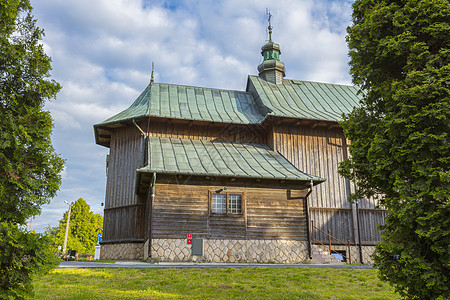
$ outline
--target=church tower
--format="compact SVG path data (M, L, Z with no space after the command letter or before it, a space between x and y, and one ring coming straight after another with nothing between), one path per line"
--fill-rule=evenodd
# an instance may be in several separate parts
M285 75L285 67L284 63L280 61L279 57L281 53L280 46L272 41L272 27L270 23L270 13L269 16L269 24L268 28L269 32L269 40L266 44L261 47L261 53L264 58L263 62L258 66L259 76L268 82L275 84L281 84L282 80Z

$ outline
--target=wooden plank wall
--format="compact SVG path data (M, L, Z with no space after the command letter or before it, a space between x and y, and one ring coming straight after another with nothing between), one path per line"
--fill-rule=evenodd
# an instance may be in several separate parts
M371 245L376 243L381 240L381 234L382 232L378 230L374 230L378 224L384 224L384 218L387 216L388 212L387 210L381 210L361 209L359 212L360 220L361 236L361 240L362 244Z
M338 163L344 160L344 137L342 131L337 128L329 129L322 127L301 126L299 127L284 125L274 126L273 133L273 142L274 150L278 151L299 169L309 174L326 178L327 181L315 187L313 192L309 197L309 204L313 207L328 207L351 208L351 204L346 200L351 187L347 181L338 175Z
M142 166L143 158L143 146L144 141L137 128L132 126L118 128L112 133L111 138L108 172L106 190L105 209L133 205L137 203L137 198L135 191L136 169Z
M349 181L338 174L338 163L348 158L347 142L340 128L331 128L320 126L314 128L310 125L296 126L284 124L274 126L269 135L269 144L273 146L274 150L278 151L290 161L299 169L309 174L324 177L326 181L315 187L308 199L311 219L324 231L330 230L331 234L344 241L355 242L353 227L352 206L347 200L349 194L354 191L354 186ZM365 238L360 238L367 243L373 244L379 241L379 232L377 232L375 224L383 221L378 210L375 210L377 202L365 199L359 202L360 209L366 209L360 220L366 224L362 232ZM325 239L324 235L318 234L319 238Z
M303 199L287 199L286 190L270 190L270 193L265 189L250 189L246 191L247 203L247 234L249 239L260 239L267 238L297 240L307 240L306 212Z
M232 142L243 142L265 144L266 142L266 134L261 126L254 125L250 126L229 124L210 124L206 123L204 124L178 123L162 121L157 121L153 119L150 124L148 132L150 136L163 137L183 138L188 139L216 140ZM146 130L148 126L145 122L140 123L143 130Z
M145 205L134 205L136 206L131 206L116 208L105 209L104 214L103 237L103 241L130 239L140 239L144 238L144 221L145 217L144 212Z
M306 240L306 218L303 200L298 199L288 200L286 190L236 187L229 188L228 192L235 192L244 193L243 214L238 216L222 216L210 214L209 191L219 190L222 186L204 186L161 184L157 183L154 206L153 229L153 238L185 238L189 232L196 238L235 239L265 239L269 238L302 240Z
M310 219L314 221L314 225L319 227L322 230L326 232L330 231L333 236L344 242L348 240L352 242L354 241L352 213L352 209L334 209L334 210L319 208L310 208ZM315 239L319 239L320 241L328 243L328 237L323 233L315 231ZM334 244L337 241L333 241Z
M103 241L118 240L127 240L139 238L143 238L144 213L145 207L139 204L138 198L135 192L136 169L142 166L144 141L137 128L133 126L116 128L111 135L111 139L106 188L103 233Z
M206 237L207 227L208 203L208 194L207 189L193 186L172 184L156 184L155 196L153 214L153 238L186 238L188 233L192 233L195 237L202 238Z

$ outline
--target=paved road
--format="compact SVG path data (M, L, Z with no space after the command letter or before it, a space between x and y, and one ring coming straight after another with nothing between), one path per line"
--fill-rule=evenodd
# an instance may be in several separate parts
M121 261L114 263L84 262L72 261L63 261L58 268L123 268L146 269L184 268L234 268L238 269L245 268L282 268L286 267L297 268L311 267L318 268L331 268L354 269L372 269L372 266L344 265L330 265L324 264L320 265L308 264L253 264L231 263L151 263L128 261Z

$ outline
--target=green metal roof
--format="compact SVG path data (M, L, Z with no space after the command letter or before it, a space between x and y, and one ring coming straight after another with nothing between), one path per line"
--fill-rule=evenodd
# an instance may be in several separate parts
M244 178L277 179L284 180L307 181L313 180L316 184L325 181L325 179L307 174L299 170L280 154L272 150L268 146L260 144L239 143L200 140L154 137L149 137L148 165L138 170L139 173L155 173L213 176Z
M257 76L249 76L247 92L241 91L206 88L158 83L150 83L130 107L97 125L101 126L147 116L165 118L223 123L242 124L261 124L268 115L283 117L339 122L343 113L350 113L354 106L359 106L360 95L357 95L358 88L353 86L291 80L283 80L282 84L277 85L269 83Z
M269 83L257 76L249 76L247 90L250 91L254 90L255 95L260 106L261 111L273 116L326 121L333 121L337 122L342 120L342 113L348 113L352 111L353 107L358 106L361 96L357 94L359 88L352 86L292 80L284 79L282 84L275 84Z
M131 106L125 110L97 125L105 125L141 117L149 116L166 118L205 121L223 123L246 124L256 124L262 121L264 117L260 113L252 95L248 92L231 90L225 90L187 86L158 83L151 83L147 87Z

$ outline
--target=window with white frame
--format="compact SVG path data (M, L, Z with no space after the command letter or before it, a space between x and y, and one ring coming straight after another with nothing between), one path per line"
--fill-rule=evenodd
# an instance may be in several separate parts
M237 214L241 214L242 212L242 195L240 194L227 194L228 196L228 213Z
M242 214L242 194L236 193L212 193L212 214Z
M223 214L227 213L226 212L226 194L215 194L215 192L212 196L212 213Z

